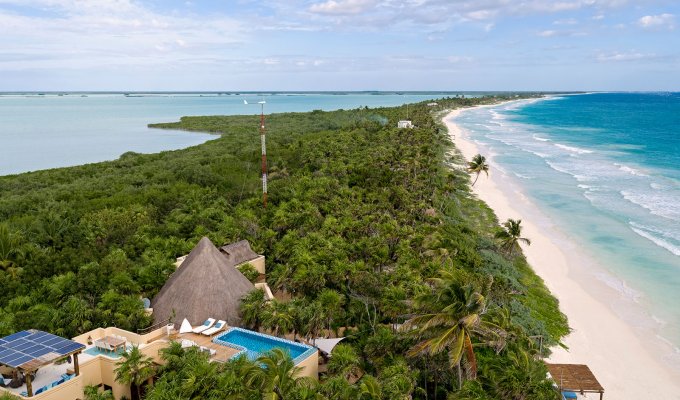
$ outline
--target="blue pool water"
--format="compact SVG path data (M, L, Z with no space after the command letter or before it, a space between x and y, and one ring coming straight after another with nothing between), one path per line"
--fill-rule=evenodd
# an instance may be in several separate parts
M116 359L121 357L121 355L122 351L118 352L109 352L101 350L95 347L91 347L83 351L87 354L93 356L103 355L111 358L115 358Z
M491 161L491 172L499 171L552 221L564 233L593 259L600 268L592 271L594 278L619 291L623 299L628 297L631 307L619 305L612 306L618 314L636 327L651 328L653 334L680 347L680 191L680 93L598 93L555 97L539 101L521 101L490 108L479 108L462 113L456 121ZM643 312L632 314L632 309L642 308Z
M226 333L213 340L215 343L226 345L231 344L244 349L247 356L250 360L254 360L263 354L275 348L279 348L287 351L296 363L303 360L307 354L314 350L312 347L282 339L237 328L232 328Z

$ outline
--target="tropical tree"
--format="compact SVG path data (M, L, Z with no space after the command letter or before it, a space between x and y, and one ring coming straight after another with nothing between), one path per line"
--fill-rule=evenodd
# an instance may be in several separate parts
M495 359L486 369L484 375L488 377L486 385L495 398L500 398L512 400L524 400L529 399L546 400L555 398L553 383L547 376L547 369L543 362L534 358L530 353L519 346L513 345L502 358Z
M360 363L360 359L356 351L352 346L345 344L338 344L332 351L330 359L328 363L328 369L329 373L343 376L347 380L355 379L359 377L361 373Z
M298 387L306 378L298 376L303 368L295 366L294 361L288 353L279 348L275 348L256 359L258 363L262 364L262 368L258 369L250 381L259 381L264 399L271 400L282 400L292 398Z
M133 346L131 350L123 352L121 359L116 365L118 366L114 371L116 375L116 380L120 382L134 387L134 393L133 400L137 399L141 399L141 386L153 376L154 372L154 366L152 358L145 355L141 352L137 346Z
M488 177L489 164L486 162L486 158L480 154L476 154L468 164L467 171L471 173L475 173L476 175L475 179L472 184L473 187L482 171L485 172Z
M257 331L258 331L262 322L263 315L263 311L267 302L264 296L264 291L261 289L256 289L244 296L241 300L240 307L240 311L243 324Z
M328 329L328 333L330 333L334 319L340 316L342 312L342 308L344 301L344 297L339 293L331 289L322 290L317 299L323 308L326 315L326 328Z
M0 269L7 271L16 266L13 260L14 256L19 252L19 239L15 233L9 231L9 226L3 222L0 226Z
M362 377L359 385L360 391L360 400L381 400L381 388L380 384L376 378L370 375L366 375Z
M410 400L412 397L412 393L415 388L415 377L413 372L403 359L399 359L393 364L381 371L380 370L379 378L383 398L393 400Z
M520 252L519 241L530 246L531 242L529 238L521 237L522 226L521 228L521 219L515 220L509 219L502 224L503 229L495 234L495 237L501 241L501 248L507 255L512 256Z
M84 389L85 400L114 400L114 396L110 390L100 391L98 387L93 385L87 385Z
M271 300L265 307L262 319L262 326L271 331L277 337L279 334L284 335L292 331L294 327L294 311L289 303L275 300Z
M406 353L411 356L426 353L432 355L447 351L449 360L449 368L459 370L459 383L462 383L461 362L464 362L468 378L475 379L477 372L477 364L473 344L473 338L491 338L504 334L500 328L487 320L487 304L485 295L490 287L490 282L481 289L470 277L464 277L459 273L455 273L443 270L440 278L433 278L429 280L433 287L431 292L422 295L416 298L415 305L425 312L406 321L402 328L413 331L417 337L426 338L419 342Z

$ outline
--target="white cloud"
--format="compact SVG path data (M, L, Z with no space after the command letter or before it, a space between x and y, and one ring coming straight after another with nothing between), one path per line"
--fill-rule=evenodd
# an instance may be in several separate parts
M545 30L537 33L537 35L541 37L547 37L545 38L554 37L571 37L586 36L589 34L585 31L569 30Z
M658 15L649 15L641 17L638 21L638 23L641 27L651 29L675 29L675 17L673 14L665 13Z
M375 6L377 1L371 0L329 0L324 2L314 4L308 9L313 13L332 15L342 15L357 14L365 11Z
M601 53L596 56L596 60L600 62L618 62L631 61L642 60L651 58L656 56L653 54L646 54L635 51L631 51L627 52L617 52Z
M598 13L605 9L619 7L625 4L626 0L530 0L515 2L507 0L341 0L318 1L307 7L311 23L327 22L327 18L332 18L333 26L360 27L369 30L375 30L402 25L407 29L417 26L428 26L437 29L449 28L453 25L469 22L475 23L480 22L493 23L497 20L520 15L551 14L586 9L591 9ZM556 20L557 25L571 25L578 21L572 19Z
M578 20L577 20L574 18L566 18L568 19L563 19L554 21L553 24L554 25L574 25L578 24Z
M198 19L171 13L159 13L129 0L0 0L0 33L3 43L0 49L0 71L6 70L39 69L50 70L59 68L72 69L83 69L87 68L162 65L194 59L209 59L215 51L231 47L244 41L248 30L241 21L223 16ZM41 12L18 14L1 5L19 6L32 8ZM3 54L23 54L24 60L16 58L8 60Z

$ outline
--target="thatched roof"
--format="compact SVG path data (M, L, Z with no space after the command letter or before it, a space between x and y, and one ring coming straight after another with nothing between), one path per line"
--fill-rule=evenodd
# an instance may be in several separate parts
M169 320L174 315L173 323L177 324L185 318L193 325L198 325L210 317L217 319L226 320L229 325L235 326L240 323L239 309L240 299L255 288L253 284L231 264L225 258L209 239L204 237L199 242L176 271L170 277L161 290L152 302L154 322L159 323Z
M252 250L248 241L246 240L242 240L237 242L220 247L220 251L227 259L230 265L234 266L242 264L255 259L260 256Z
M553 364L545 363L548 369L552 378L561 390L585 393L604 393L604 389L597 380L592 372L587 365L571 364Z

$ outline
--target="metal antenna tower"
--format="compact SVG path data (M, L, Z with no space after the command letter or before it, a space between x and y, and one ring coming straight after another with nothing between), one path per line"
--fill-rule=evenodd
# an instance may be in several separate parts
M261 151L262 173L262 180L263 202L263 207L266 208L267 204L267 172L266 149L266 131L265 127L264 106L267 102L263 100L257 103L261 106L260 125L259 129L261 141ZM249 105L249 103L245 100L243 100L245 105Z

